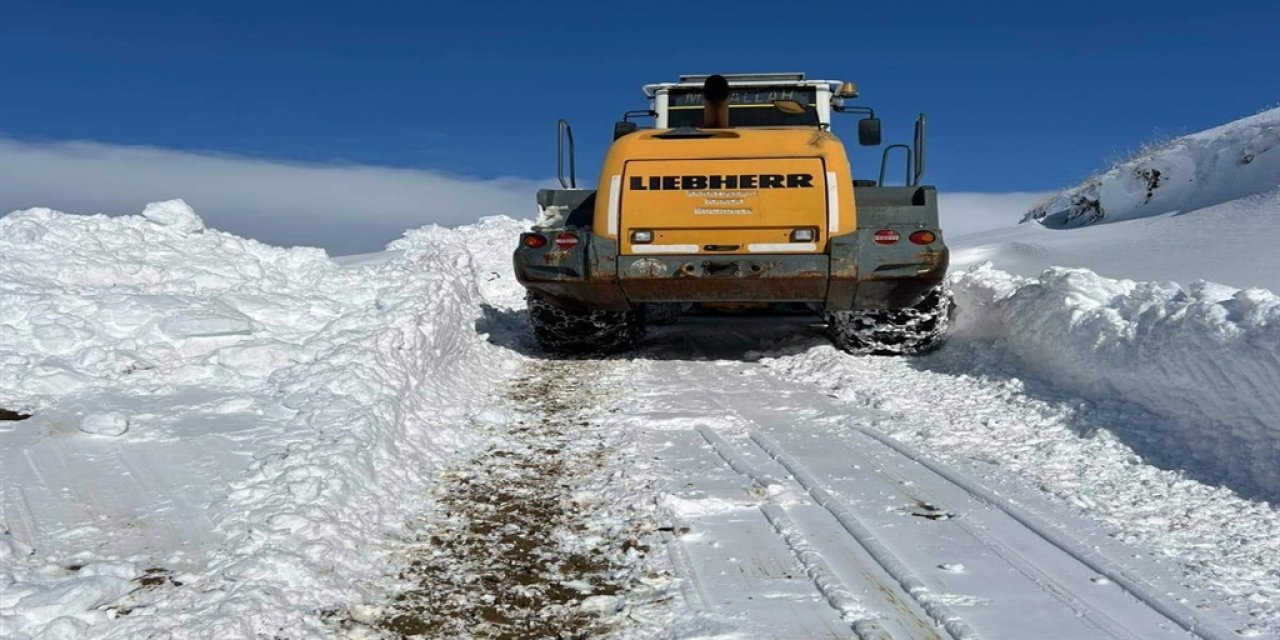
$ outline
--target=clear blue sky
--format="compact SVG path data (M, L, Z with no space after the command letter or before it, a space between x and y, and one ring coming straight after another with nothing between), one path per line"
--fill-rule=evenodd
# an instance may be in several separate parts
M904 139L915 112L928 111L932 126L930 181L949 191L1045 190L1076 181L1109 157L1159 136L1191 132L1250 114L1280 101L1280 10L1276 2L876 2L489 3L475 2L37 2L0 0L0 134L27 140L83 139L319 162L335 161L435 169L464 175L545 178L553 173L555 118L566 117L577 127L583 176L592 183L613 122L624 110L645 107L638 85L686 73L805 70L813 77L854 80L885 120L890 137ZM875 172L864 154L860 174ZM852 132L852 117L836 129Z

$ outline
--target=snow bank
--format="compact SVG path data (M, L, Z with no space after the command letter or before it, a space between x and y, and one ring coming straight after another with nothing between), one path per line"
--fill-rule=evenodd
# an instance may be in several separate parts
M1156 146L1071 189L1061 192L1028 212L1023 221L1035 220L1048 227L1065 228L1199 209L1272 190L1280 180L1280 109L1270 109L1253 116Z
M1032 209L1018 226L954 241L953 267L972 269L953 277L960 312L954 338L992 338L1043 380L1071 392L1134 402L1168 420L1159 436L1192 468L1202 469L1234 486L1272 498L1280 496L1280 341L1280 265L1275 244L1280 240L1280 109L1271 109L1231 123L1157 145Z
M184 202L151 204L142 217L71 216L45 209L16 212L0 220L0 407L36 414L24 423L0 423L3 531L0 547L0 636L61 637L89 628L107 637L257 637L288 629L293 636L327 636L324 607L361 600L362 579L388 570L370 542L396 530L423 507L423 486L440 461L476 445L469 418L487 409L489 391L519 365L508 351L493 346L477 328L487 304L501 305L513 297L493 246L507 245L524 224L496 218L458 230L427 228L406 235L387 256L344 268L317 249L280 249L208 229ZM142 469L125 461L194 459L210 466L191 470L162 462ZM180 576L183 588L166 588L155 575ZM146 504L130 504L125 497L149 491ZM23 457L56 463L42 468Z
M254 377L262 371L223 367L206 359L232 344L264 344L272 340L294 342L338 316L342 302L341 286L319 286L349 280L317 249L278 249L218 232L201 233L202 224L183 202L150 204L148 217L69 216L43 208L17 212L0 219L0 406L32 413L46 409L73 391L116 386L138 387L157 383L195 383L197 379L233 385L242 377Z
M1088 395L1132 401L1169 421L1163 424L1166 446L1180 450L1183 457L1240 486L1251 487L1272 498L1280 496L1280 376L1280 297L1259 288L1233 292L1203 282L1187 291L1169 284L1108 279L1083 269L1050 269L1037 279L1015 276L984 266L952 277L958 307L953 340L989 339L1010 352L1033 372L1057 386Z

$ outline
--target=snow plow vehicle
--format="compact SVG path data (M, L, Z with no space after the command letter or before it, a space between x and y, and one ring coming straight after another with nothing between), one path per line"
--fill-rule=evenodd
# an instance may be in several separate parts
M925 162L925 118L916 118L913 145L895 144L883 148L878 180L855 179L843 143L832 131L832 114L861 113L857 128L860 145L880 146L881 125L872 108L847 104L858 95L853 83L807 79L799 73L692 76L644 87L650 109L627 112L618 123L595 190L577 188L572 128L561 119L557 140L559 189L540 190L537 197L542 214L514 252L515 274L527 291L529 319L537 341L550 353L611 353L631 347L641 336L647 320L690 302L708 306L771 303L804 304L825 318L828 335L838 347L854 353L920 353L939 346L945 334L951 303L944 281L949 255L939 228L935 187L919 185ZM885 186L885 167L895 151L904 152L906 173L902 186ZM653 127L641 128L634 119L653 117Z

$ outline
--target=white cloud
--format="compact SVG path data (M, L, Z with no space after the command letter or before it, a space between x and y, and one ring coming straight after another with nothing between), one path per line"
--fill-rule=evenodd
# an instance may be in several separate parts
M981 193L952 193L939 191L939 207L940 225L947 238L956 238L996 228L1014 226L1031 207L1050 194L1039 192Z
M333 255L376 251L407 229L433 223L452 225L469 223L482 216L501 214L524 219L536 216L534 193L549 184L525 179L478 179L421 170L369 166L292 163L223 154L85 142L35 143L0 137L0 212L39 206L80 213L135 214L150 202L182 197L214 228L279 246L306 245L325 247ZM941 226L949 238L1015 224L1030 206L1046 195L1042 193L940 193Z
M432 223L455 225L471 222L482 216L501 214L530 219L536 216L535 191L548 185L524 178L478 179L421 170L353 165L300 164L213 153L84 142L35 143L0 137L0 213L37 206L79 213L136 214L151 201L181 198L189 202L211 227L276 245L309 245L325 247L333 255L376 251L408 229Z

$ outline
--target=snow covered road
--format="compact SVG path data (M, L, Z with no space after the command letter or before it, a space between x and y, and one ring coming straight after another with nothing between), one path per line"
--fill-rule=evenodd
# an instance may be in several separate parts
M854 357L838 351L802 316L685 317L678 326L654 328L632 354L593 360L551 360L534 347L507 250L526 223L494 217L465 228L412 230L381 254L334 260L312 249L280 249L208 229L188 207L178 201L154 204L140 217L74 216L39 209L0 218L0 408L31 419L0 422L0 636L25 640L75 638L328 638L608 636L623 638L1276 638L1280 615L1280 298L1267 290L1115 280L1081 269L1052 268L1032 279L985 266L952 274L958 315L947 347L922 357Z
M613 376L636 391L625 396L617 411L639 444L637 456L661 483L661 504L676 533L667 544L695 621L683 623L709 635L731 631L746 637L975 638L1238 638L1221 620L1232 618L1214 597L1150 579L1160 574L1149 554L1117 544L1101 530L1026 492L1013 499L997 494L947 466L925 461L880 433L874 425L894 418L875 410L852 411L819 389L783 381L754 362L761 336L804 333L793 318L734 321L697 319L654 337L655 344ZM1057 521L1050 525L1040 514L1052 514Z

